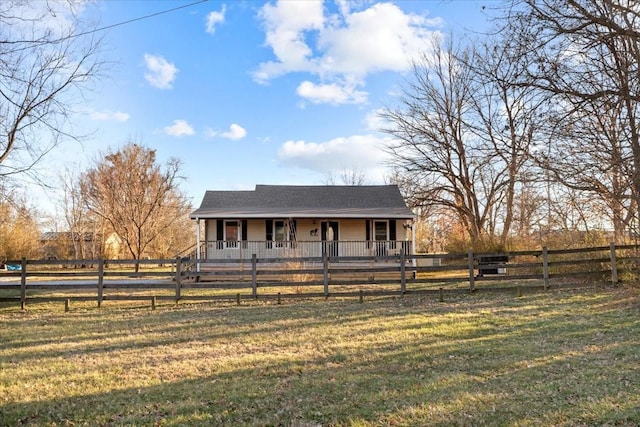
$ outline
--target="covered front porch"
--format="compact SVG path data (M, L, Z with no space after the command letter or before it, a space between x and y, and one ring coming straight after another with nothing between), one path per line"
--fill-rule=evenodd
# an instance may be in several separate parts
M216 240L200 242L195 258L202 259L226 259L249 260L255 255L257 259L292 258L349 257L393 257L408 256L413 254L412 242L408 240L340 241L334 240L312 241L261 241Z

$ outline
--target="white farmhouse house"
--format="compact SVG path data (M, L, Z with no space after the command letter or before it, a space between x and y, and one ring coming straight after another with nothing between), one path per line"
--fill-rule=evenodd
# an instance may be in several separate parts
M307 257L384 256L414 253L413 213L408 209L397 185L333 186L257 185L253 191L207 191L199 208L189 216L197 222L197 243L196 258L201 259L249 259L255 254L258 258Z

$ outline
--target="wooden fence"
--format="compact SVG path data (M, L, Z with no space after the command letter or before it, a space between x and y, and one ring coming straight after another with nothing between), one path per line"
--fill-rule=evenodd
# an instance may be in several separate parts
M61 301L68 311L71 301L96 301L99 307L106 301L147 301L154 309L158 301L173 301L232 300L239 304L246 299L271 298L280 302L282 298L337 297L357 297L361 301L366 296L382 295L435 294L442 300L449 292L505 291L518 293L567 286L602 286L608 283L615 285L626 277L636 279L640 262L640 245L616 246L612 244L605 247L488 253L406 255L402 251L396 256L374 257L357 257L259 258L254 255L250 261L239 259L187 259L183 258L156 260L23 260L6 263L8 269L0 270L0 303L19 303L22 308L31 303Z

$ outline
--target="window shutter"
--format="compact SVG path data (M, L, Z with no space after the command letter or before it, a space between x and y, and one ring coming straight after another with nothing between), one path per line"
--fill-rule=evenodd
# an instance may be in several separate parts
M266 226L266 233L265 240L268 241L272 241L273 239L273 220L265 220Z
M224 238L224 220L220 219L219 218L216 222L216 240L218 241L217 248L221 250L223 246L222 242Z
M243 241L247 241L248 229L248 224L247 220L242 220L242 236L241 240Z
M365 239L366 241L370 241L371 239L371 221L369 220L365 220L365 230L366 228L365 235Z
M390 219L389 222L389 239L390 241L394 241L397 240L396 237L396 220L394 219Z
M219 219L219 220L216 221L216 240L220 241L224 239L224 221Z

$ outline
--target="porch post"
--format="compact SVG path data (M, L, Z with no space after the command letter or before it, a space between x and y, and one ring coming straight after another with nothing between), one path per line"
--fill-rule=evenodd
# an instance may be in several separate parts
M376 252L376 248L374 223L374 219L367 219L366 221L367 225L369 238L367 242L367 245L369 249L368 253L369 259L369 267L372 271L375 263L374 257ZM372 282L375 278L375 273L371 272L368 277Z
M416 255L415 247L416 227L417 225L415 219L412 219L412 228L411 226L412 234L411 250L412 260L412 265L414 268L417 267L417 260L414 255Z
M201 259L201 245L200 238L201 240L200 231L200 219L196 217L196 258L198 262L196 264L196 272L200 273L200 264L199 260Z

